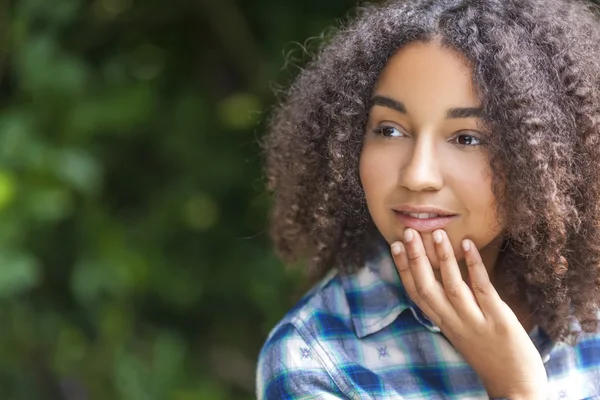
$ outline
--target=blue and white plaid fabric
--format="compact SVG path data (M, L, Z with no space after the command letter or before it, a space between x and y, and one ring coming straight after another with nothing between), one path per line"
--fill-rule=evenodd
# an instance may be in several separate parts
M382 252L380 259L371 261L355 274L348 276L331 273L313 289L273 328L259 355L257 378L257 398L262 399L446 399L489 399L477 375L441 333L437 327L427 319L405 293L389 253ZM600 334L584 334L575 347L564 343L553 343L540 329L534 329L530 336L543 357L550 382L550 399L600 399Z

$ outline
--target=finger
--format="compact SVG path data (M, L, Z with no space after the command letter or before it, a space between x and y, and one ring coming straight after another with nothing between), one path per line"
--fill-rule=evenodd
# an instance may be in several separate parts
M462 241L462 247L464 252L465 260L467 266L471 285L471 289L485 317L486 316L493 316L498 314L502 308L502 300L492 284L487 271L479 253L471 240L466 239Z
M406 292L409 296L417 305L431 320L435 322L440 320L439 316L424 302L420 300L414 281L410 267L405 247L402 242L394 242L391 247L393 258L398 272L402 281L402 283Z
M409 228L405 232L405 245L408 261L415 285L416 291L421 301L427 303L433 311L445 319L452 318L457 316L456 312L445 295L443 287L436 279L432 268L425 251L421 237L416 230Z
M450 241L446 232L442 230L435 230L433 234L434 245L439 262L442 278L444 290L448 299L455 309L462 320L466 319L471 320L480 321L484 319L483 314L471 290L463 279Z

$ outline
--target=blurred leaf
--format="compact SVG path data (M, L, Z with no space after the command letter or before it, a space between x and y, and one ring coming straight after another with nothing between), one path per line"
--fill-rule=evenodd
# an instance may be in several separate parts
M80 0L55 0L51 2L40 0L23 0L19 2L19 14L23 17L28 19L43 16L44 18L57 24L63 24L71 22L76 16L80 4Z
M27 209L32 217L40 221L51 222L62 220L68 216L73 211L73 200L71 194L67 189L59 187L51 187L37 186L31 190L29 195L26 200Z
M5 298L17 295L30 289L36 286L40 280L41 276L41 269L37 260L31 255L26 253L6 250L0 250L0 297Z
M128 341L131 336L132 323L133 323L131 314L129 314L127 309L120 304L109 303L98 312L99 328L99 332L102 338L109 347L120 351Z
M214 382L204 381L196 389L175 391L170 399L173 400L223 400L228 399L227 393L218 383Z
M80 362L83 360L87 353L88 349L87 341L81 331L74 328L65 327L65 328L61 330L56 345L53 362L56 369L61 373L66 375L72 373Z
M39 35L31 38L22 46L20 56L21 66L21 74L24 86L29 92L34 93L38 96L63 96L76 95L81 93L88 78L88 73L84 63L75 57L66 53L60 49L57 42L52 37Z
M34 117L30 112L23 110L8 110L0 115L0 159L3 163L20 164L40 164L39 160L32 160L32 156L41 152L40 144L35 136L34 121Z
M253 127L257 122L261 114L261 107L260 100L254 95L247 93L238 93L228 97L220 102L218 110L220 119L226 128L237 129L247 129Z
M163 395L171 389L178 380L184 367L185 353L186 347L184 342L175 334L165 332L158 337L153 346L153 383L157 392Z
M145 120L151 113L153 106L153 94L150 87L143 85L132 85L127 87L112 91L108 91L97 97L85 100L75 105L71 110L67 122L68 129L80 135L88 135L95 132L102 131L126 132L137 124Z
M72 290L77 297L83 304L87 304L99 298L104 295L118 295L124 288L124 283L122 277L118 272L116 267L106 260L96 259L81 260L75 267L71 283Z
M17 184L12 174L7 171L0 170L0 213L11 203L15 196L16 188Z
M201 231L207 230L217 223L219 216L219 209L217 203L207 194L200 193L191 198L186 202L184 210L184 220L193 229Z
M94 158L86 152L79 149L69 148L65 148L60 150L55 156L52 165L57 176L66 183L85 194L95 193L100 188L101 180L101 168Z
M156 78L160 73L164 67L165 60L164 59L164 51L160 48L151 44L145 44L138 47L130 56L130 67L134 76L140 80L150 80Z
M95 14L99 19L104 20L110 20L116 17L126 11L132 4L134 0L96 0L92 6Z
M115 381L120 398L127 399L136 400L159 399L152 395L149 376L149 369L143 362L133 355L125 353L118 358L115 364Z
M163 283L155 289L161 296L163 301L169 304L175 309L185 309L193 305L204 293L204 286L202 282L192 279L189 272L184 270L180 270L173 274L171 272L159 274L159 281Z

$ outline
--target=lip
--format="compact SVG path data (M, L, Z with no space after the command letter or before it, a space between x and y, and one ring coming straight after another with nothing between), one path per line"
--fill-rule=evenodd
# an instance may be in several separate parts
M423 213L428 213L437 214L443 216L453 216L458 214L438 207L430 206L421 206L405 205L401 205L391 208L395 211L400 212Z
M405 226L416 230L420 232L431 232L437 229L443 229L453 220L458 217L458 214L440 208L428 206L421 206L401 205L403 206L394 207L393 209L396 219ZM418 213L426 213L437 214L440 216L433 218L421 219L405 214L405 212Z

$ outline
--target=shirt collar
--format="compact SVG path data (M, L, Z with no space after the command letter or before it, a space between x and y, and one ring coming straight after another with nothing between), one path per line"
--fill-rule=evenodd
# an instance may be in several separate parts
M408 296L403 286L394 263L388 246L383 246L375 257L366 262L365 266L355 273L350 275L342 276L342 284L344 288L349 306L354 327L358 337L361 338L379 331L391 324L403 311L410 310L416 319L426 328L434 332L440 332L439 328L428 319Z
M441 332L440 328L431 321L409 297L401 281L388 246L383 245L374 257L366 262L365 266L354 274L342 276L342 284L345 291L357 337L361 338L384 329L392 323L403 311L410 310L416 320L428 330L434 332ZM545 363L556 343L551 340L543 330L537 326L529 334L542 356Z

